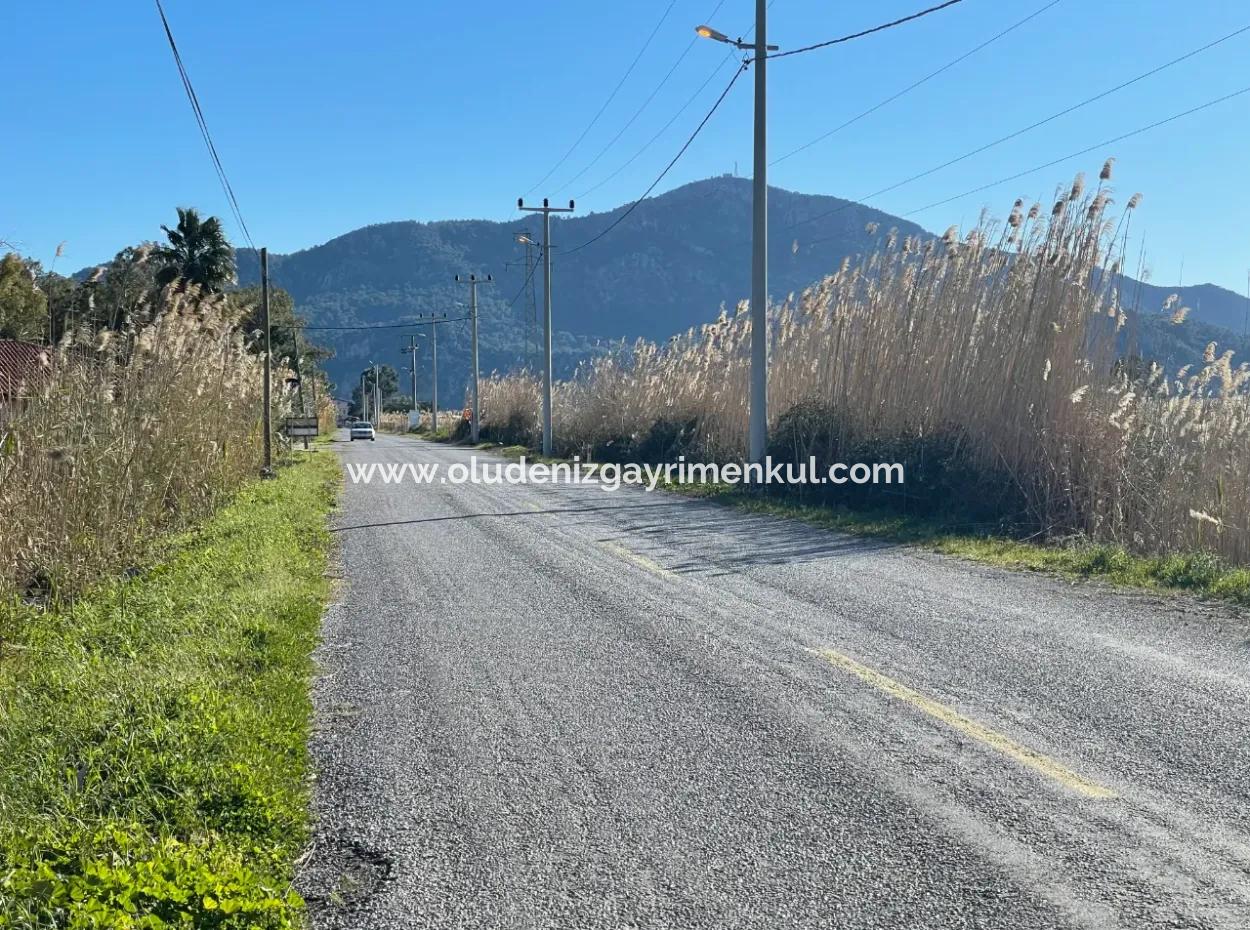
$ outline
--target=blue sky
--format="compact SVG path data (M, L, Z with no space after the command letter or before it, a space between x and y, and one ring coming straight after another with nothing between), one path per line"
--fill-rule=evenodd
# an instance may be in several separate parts
M585 129L669 6L669 0L422 3L330 0L166 0L167 12L254 238L278 253L308 247L365 224L399 219L511 218L517 196L531 190ZM46 263L65 240L64 271L105 260L126 244L155 236L179 203L229 215L182 91L153 3L66 2L4 5L6 92L0 100L0 177L0 235ZM1019 29L842 132L771 168L770 184L855 199L993 140L1250 23L1250 6L1220 0L1063 0ZM1137 190L1145 196L1136 221L1156 283L1205 280L1243 292L1250 263L1246 153L1250 148L1249 93L1171 125L910 218L933 230L974 222L983 205L1004 216L1017 195L1046 197L1079 168L1095 175L1106 155L1118 157L1115 184L1121 203ZM647 142L726 58L726 47L704 40L685 51L718 0L677 0L619 94L570 157L533 196L578 197L579 211L602 211L638 197L677 150L733 73L728 62L666 134L616 177L588 193ZM956 7L883 34L770 63L770 147L781 156L947 63L1047 3L1043 0L967 0ZM1054 159L1250 85L1250 32L1070 115L869 203L899 214ZM826 0L774 0L769 40L791 49L913 12L930 0L830 3ZM658 191L709 175L751 171L751 81L745 78ZM713 25L734 36L753 21L753 0L723 0ZM648 107L592 167L568 183L613 139L682 54L684 58Z

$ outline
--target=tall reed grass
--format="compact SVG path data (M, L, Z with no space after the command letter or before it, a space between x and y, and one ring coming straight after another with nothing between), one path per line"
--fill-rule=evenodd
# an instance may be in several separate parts
M0 595L6 590L45 595L72 592L106 572L118 572L136 564L157 534L186 526L205 515L260 467L262 363L245 345L235 312L222 297L171 288L164 290L155 305L144 308L120 331L78 331L48 350L45 369L27 385L28 400L0 430Z
M1247 366L1212 344L1201 359L1175 373L1132 357L1130 298L1120 292L1122 258L1137 194L1114 216L1109 163L1092 191L1079 176L1049 203L1015 202L1005 222L983 216L976 228L924 241L869 227L874 248L805 291L770 307L770 423L773 456L831 462L881 459L908 465L906 496L892 503L956 520L992 521L1022 533L1082 537L1150 553L1206 548L1240 565L1250 562L1250 403ZM553 390L553 430L559 453L607 458L665 459L682 453L708 459L741 459L746 449L750 321L745 305L662 346L643 341L591 360ZM538 435L539 381L529 371L489 378L482 385L483 427L489 438L533 445ZM1181 326L1186 308L1170 305L1166 309Z

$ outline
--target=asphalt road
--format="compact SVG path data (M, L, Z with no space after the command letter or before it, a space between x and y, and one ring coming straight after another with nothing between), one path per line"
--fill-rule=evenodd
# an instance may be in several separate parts
M300 879L317 928L883 928L1250 927L1250 624L1227 609L994 570L666 495L582 486L388 485L347 485L335 529L342 550L342 588L326 619L315 698L316 840ZM376 443L338 444L344 462L467 462L470 451L381 436Z

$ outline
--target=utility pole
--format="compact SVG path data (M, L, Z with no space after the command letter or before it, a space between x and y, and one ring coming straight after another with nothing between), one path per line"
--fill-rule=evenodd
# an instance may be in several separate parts
M411 354L411 389L412 403L410 421L410 427L414 428L420 426L420 416L417 398L417 335L409 335L410 344L403 350Z
M766 40L767 0L756 0L755 53L753 64L755 71L754 150L752 254L752 293L750 307L752 326L751 363L751 395L749 411L749 454L751 462L763 462L767 448L768 408L768 325L767 246L768 238L767 199L766 64L769 51Z
M373 399L374 403L373 418L373 423L375 428L380 426L380 421L382 409L379 366L373 362Z
M476 445L479 441L480 425L480 405L479 394L480 384L478 338L477 286L481 283L493 283L493 276L488 274L485 279L479 279L472 273L466 277L459 275L454 276L457 282L467 281L470 288L470 309L472 340L472 361L473 383L471 435L472 442Z
M432 433L437 438L438 422L438 357L437 334L437 322L431 322L432 346Z
M441 324L459 321L449 319L445 314L416 317L408 321L414 325L431 324L432 368L432 431L437 433L438 413L438 361L437 338L437 326ZM415 384L416 356L413 350L414 392L414 407L415 405ZM410 335L413 344L406 349L412 352L417 336Z
M754 56L748 62L755 68L753 201L752 240L752 286L750 308L752 331L751 354L751 381L749 411L749 458L751 462L762 462L767 449L768 405L767 401L768 369L768 314L767 253L768 231L767 206L767 146L766 65L768 53L778 48L767 44L766 33L768 0L756 0L755 40L751 43L734 40L707 25L695 27L699 36L735 46L739 50L751 50Z
M552 290L551 267L551 238L550 219L551 213L566 213L573 212L575 208L574 201L570 199L568 208L552 208L545 197L541 207L526 207L522 198L517 199L518 210L532 212L541 212L543 216L543 242L542 247L544 266L544 369L542 411L542 432L543 454L549 457L552 453L551 402L553 373L552 366Z
M263 465L262 474L266 476L272 474L271 397L271 347L269 282L267 248L262 246L260 253L262 288L262 321L264 336L263 377Z
M300 357L300 350L299 327L297 323L291 327L294 352L293 362L296 381L299 410L301 415L306 415L308 411L305 404L305 399L302 367Z

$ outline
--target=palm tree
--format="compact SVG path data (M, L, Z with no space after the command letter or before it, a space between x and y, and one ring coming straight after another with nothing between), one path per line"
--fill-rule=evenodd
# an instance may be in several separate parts
M219 292L236 280L234 253L217 216L201 220L196 209L179 207L177 228L161 227L169 241L169 245L156 247L155 256L160 268L157 274L157 281L164 286L178 279L197 285L209 292Z

